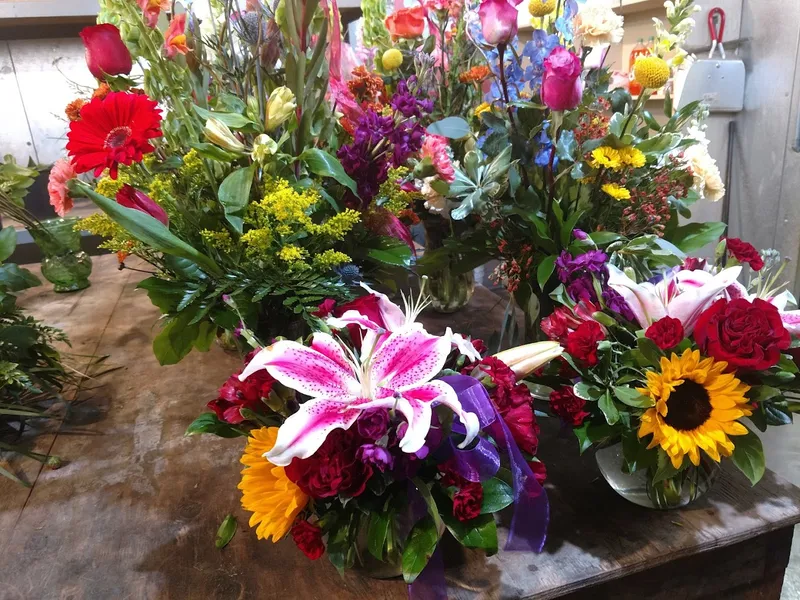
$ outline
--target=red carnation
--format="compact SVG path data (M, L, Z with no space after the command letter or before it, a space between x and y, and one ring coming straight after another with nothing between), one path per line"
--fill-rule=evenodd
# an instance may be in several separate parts
M542 320L540 325L543 332L547 335L549 339L557 341L562 344L566 343L567 336L579 326L582 322L593 320L593 313L600 311L601 307L591 302L582 299L573 309L563 306L558 307L547 317Z
M346 497L355 497L364 492L367 482L373 473L372 468L358 459L357 454L358 448L367 441L358 434L354 427L349 430L337 429L331 432L315 454L306 459L295 458L285 469L286 476L300 487L302 491L313 498L325 498L340 495Z
M605 334L600 324L594 321L586 321L580 325L571 333L567 336L566 345L567 352L575 359L591 367L596 365L598 361L597 350L597 343L605 339Z
M207 407L214 412L220 420L232 424L239 424L245 420L240 411L245 408L258 413L263 412L265 406L262 399L269 397L276 380L265 370L260 370L250 375L244 382L239 380L240 371L230 376L220 389L218 398L208 403Z
M782 350L788 349L792 337L783 325L778 309L768 302L757 298L751 302L742 298L730 300L721 299L713 303L699 318L694 331L694 337L703 352L718 360L727 362L731 367L758 370L765 370L779 362Z
M528 463L528 464L532 471L537 482L542 486L546 480L547 476L547 472L545 464L538 460L535 460Z
M319 304L317 310L311 313L312 315L317 317L323 319L331 315L336 305L336 301L331 298L326 298L323 302Z
M109 173L113 180L117 178L119 164L130 165L135 162L140 162L145 154L153 152L154 148L148 140L162 136L160 127L161 115L156 102L142 94L119 92L111 92L104 98L94 98L82 107L79 120L70 122L66 147L78 173L93 171L95 177L99 177L105 169L109 169Z
M552 411L561 418L563 422L572 426L577 427L581 425L583 421L590 414L584 410L585 404L585 400L575 395L572 386L565 386L550 393L550 406Z
M319 558L324 554L325 548L322 538L322 530L318 527L304 520L300 520L295 523L291 529L291 534L294 541L300 550L311 560L315 560Z
M676 318L665 316L649 326L645 332L645 336L653 341L662 350L666 350L675 346L683 340L684 336L684 329L680 320Z
M132 68L132 58L130 53L121 38L119 29L111 24L101 24L82 28L80 35L85 47L85 57L88 69L96 79L103 80L107 76L128 75Z
M747 263L755 272L760 270L764 267L764 262L756 248L751 244L740 239L736 238L726 238L726 247L729 254L734 258L741 263Z
M463 522L473 519L480 515L483 499L483 489L481 484L476 482L466 482L455 495L453 499L453 515L459 520Z

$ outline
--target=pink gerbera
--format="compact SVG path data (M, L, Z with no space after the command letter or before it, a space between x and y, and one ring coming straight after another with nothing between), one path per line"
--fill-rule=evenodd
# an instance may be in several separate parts
M436 135L428 135L424 141L421 150L421 154L422 158L429 158L433 164L440 179L448 183L455 181L455 172L449 152L449 147L446 138Z
M69 195L67 184L70 180L76 177L76 172L72 163L69 159L58 159L50 170L47 189L49 194L50 204L54 207L55 211L60 217L64 217L73 207L73 200Z
M113 92L102 98L94 98L81 109L81 119L70 123L66 148L73 159L74 168L79 174L93 170L95 177L99 177L105 169L109 169L110 176L116 180L119 164L128 165L142 160L143 155L155 151L149 140L161 136L161 115L156 102L143 94L120 92Z

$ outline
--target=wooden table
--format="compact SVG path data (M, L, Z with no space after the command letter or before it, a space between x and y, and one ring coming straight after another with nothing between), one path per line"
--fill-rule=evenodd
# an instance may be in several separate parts
M103 385L80 400L59 432L40 436L35 443L68 461L60 470L38 470L30 459L14 465L34 484L31 490L0 480L0 600L94 599L98 600L135 599L405 599L406 587L399 581L375 581L350 573L341 579L325 558L310 563L288 539L278 544L257 541L238 502L239 457L244 442L182 435L187 427L238 363L217 348L206 354L193 353L180 365L160 369L149 349L157 313L142 292L133 290L141 274L116 270L114 257L96 258L92 288L72 295L56 295L44 286L26 293L22 301L33 313L70 333L75 353L106 354L125 368L104 377ZM680 600L692 598L778 598L795 523L800 522L800 490L770 472L755 489L739 474L727 469L708 496L685 509L665 512L643 509L622 500L600 478L591 456L578 457L575 440L545 426L541 442L541 457L548 466L552 521L547 546L541 555L502 552L489 559L471 552L463 565L447 572L450 598L639 598ZM500 320L504 304L480 287L469 308L453 318L434 316L428 320L432 329L441 329L454 318L459 330L488 336ZM215 530L229 511L238 517L239 532L222 552L214 547Z

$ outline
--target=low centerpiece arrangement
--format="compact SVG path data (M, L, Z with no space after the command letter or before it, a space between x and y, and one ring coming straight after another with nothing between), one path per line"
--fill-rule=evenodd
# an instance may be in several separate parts
M248 356L243 371L232 376L209 406L213 411L200 416L187 433L212 433L226 437L247 436L241 483L242 503L259 538L281 539L290 532L296 544L311 560L326 554L339 571L353 566L379 577L403 575L417 598L430 586L443 591L442 552L436 549L446 532L463 545L495 553L498 548L495 514L513 504L513 513L506 550L541 551L548 520L548 500L541 486L545 467L535 459L539 432L529 389L517 381L562 353L557 342L540 342L482 359L482 344L447 330L443 336L431 335L416 319L427 302L406 301L405 312L383 295L370 290L368 295L342 306L330 301L320 308L317 331L303 341L279 339Z
M571 372L570 382L546 372L542 379L553 387L549 410L575 431L582 452L596 445L598 466L614 489L633 502L662 509L684 505L707 491L718 473L720 460L727 456L755 485L766 471L762 443L752 427L764 432L768 426L788 425L800 408L798 367L795 359L800 329L800 311L789 309L797 303L778 280L785 265L774 251L757 252L753 246L733 237L720 242L714 263L692 257L652 281L637 281L636 274L607 263L605 254L591 249L582 255L584 268L570 272L570 286L560 286L553 295L558 307L541 325L549 338L562 342ZM598 299L610 290L622 300L615 308L601 306ZM739 277L747 264L750 275L743 284Z

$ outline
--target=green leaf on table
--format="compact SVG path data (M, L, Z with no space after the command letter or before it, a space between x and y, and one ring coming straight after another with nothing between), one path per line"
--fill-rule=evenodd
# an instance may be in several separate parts
M12 345L22 352L27 352L30 348L38 343L39 339L39 334L37 330L32 327L24 325L11 325L0 328L0 341L4 344Z
M439 135L450 139L457 140L467 137L471 131L470 127L466 120L460 117L451 116L435 122L431 124L427 127L427 133L434 135Z
M250 194L255 168L255 164L249 167L235 170L221 183L218 192L218 200L223 207L226 219L240 235L243 231L243 221L250 198Z
M725 232L726 226L723 222L707 222L705 223L688 223L677 227L673 232L669 240L682 251L687 253L691 253L701 249L712 242L716 242L721 235Z
M483 501L481 507L481 514L493 514L505 508L514 502L513 488L505 482L495 477L482 482L483 492Z
M357 196L358 194L356 182L346 173L339 160L332 155L318 148L308 148L302 152L299 159L304 162L310 171L319 176L332 178L349 189Z
M626 386L614 387L614 394L619 401L629 406L637 408L646 408L654 406L655 402L651 397L642 394L633 388Z
M553 255L549 255L542 259L537 269L537 281L540 289L544 290L545 285L553 273L557 256Z
M236 533L237 527L237 523L236 518L229 513L222 522L217 531L215 543L216 548L221 549L228 545Z
M431 515L427 515L415 524L406 542L402 556L402 571L405 582L409 584L414 582L424 568L435 551L440 537Z
M163 253L177 256L190 260L208 272L217 275L222 275L222 271L215 261L200 252L170 232L169 228L153 217L141 211L125 207L99 194L84 183L79 182L71 184L70 189L76 196L85 196L90 199L116 222L135 238L156 250Z
M598 402L598 406L603 413L609 425L614 425L620 420L620 414L609 391L606 391L600 398Z
M367 538L368 544L368 550L377 560L384 560L384 549L389 529L391 522L388 514L381 511L374 511L370 516Z
M732 436L731 440L734 444L734 449L731 457L733 462L737 467L750 481L752 485L758 483L765 473L765 457L761 440L758 435L748 429L747 435L741 436Z
M9 263L10 264L0 265L0 289L11 292L16 292L40 285L41 281L30 271L15 264Z
M7 226L0 231L0 262L3 262L9 258L13 253L17 244L17 234L15 228Z
M231 438L247 436L246 432L222 421L212 412L206 412L198 416L188 427L184 435L188 436L207 433L219 436L225 438Z

